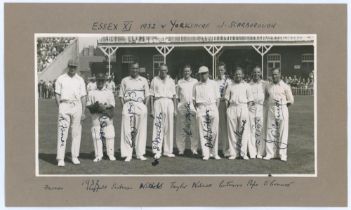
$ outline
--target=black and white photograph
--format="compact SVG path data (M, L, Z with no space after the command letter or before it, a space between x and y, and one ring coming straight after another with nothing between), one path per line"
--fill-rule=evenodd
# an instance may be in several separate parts
M317 36L313 34L69 34L61 33L49 34L37 33L34 38L35 62L36 122L35 176L268 176L317 177L317 132L316 128L317 88Z

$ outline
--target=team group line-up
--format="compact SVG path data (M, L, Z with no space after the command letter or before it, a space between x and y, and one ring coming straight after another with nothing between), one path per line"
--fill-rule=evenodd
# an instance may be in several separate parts
M150 115L153 119L152 150L155 159L160 159L162 155L173 158L174 119L176 119L176 144L179 156L184 155L186 141L190 142L192 153L196 156L200 147L203 161L212 158L217 160L221 159L218 153L218 144L221 140L223 156L231 160L239 158L247 160L251 158L262 158L266 160L277 158L283 161L287 161L289 114L288 107L295 102L290 87L281 78L281 71L277 68L272 70L272 82L262 81L261 67L252 68L251 82L245 82L243 68L237 67L233 72L233 77L227 77L226 66L223 62L217 66L221 77L217 80L209 79L209 68L203 65L198 69L199 81L191 77L192 71L190 64L183 67L183 78L176 84L168 74L168 68L165 63L160 66L159 74L151 82L150 88L146 78L139 75L139 63L134 63L129 66L130 76L125 77L121 82L120 89L118 96L123 106L122 112L120 148L122 157L128 162L132 160L133 150L135 150L136 158L140 160L146 160L147 123L148 113L147 104L151 107ZM105 86L106 79L105 74L99 72L96 76L96 82L94 87L90 87L87 95L85 83L82 77L77 74L77 63L73 60L68 61L68 71L57 79L55 85L55 94L59 112L58 116L57 155L58 166L64 166L65 151L68 134L70 127L72 138L71 151L73 164L80 164L79 157L82 130L81 121L85 119L85 109L90 110L92 123L91 131L95 155L94 163L103 159L103 144L106 144L106 152L110 160L116 160L114 153L114 145L115 131L113 123L113 115L115 107L115 100L113 92Z

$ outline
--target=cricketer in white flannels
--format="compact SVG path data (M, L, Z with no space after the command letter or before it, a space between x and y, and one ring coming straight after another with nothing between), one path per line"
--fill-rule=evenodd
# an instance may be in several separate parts
M85 84L83 78L76 74L78 65L72 58L68 62L68 72L58 77L55 84L55 92L56 102L58 106L59 110L58 115L58 124L57 147L57 156L58 166L65 167L65 161L64 163L66 144L68 135L69 127L71 127L71 136L72 140L71 149L72 160L73 164L80 164L79 157L81 138L81 133L82 129L81 122L85 117L84 113L86 104L86 89Z

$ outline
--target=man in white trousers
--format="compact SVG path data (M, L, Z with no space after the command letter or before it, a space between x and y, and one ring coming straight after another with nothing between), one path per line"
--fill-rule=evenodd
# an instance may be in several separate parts
M254 105L250 107L249 113L250 119L250 133L249 148L252 148L252 151L249 151L251 158L256 151L254 150L256 147L257 153L257 158L261 158L265 156L265 146L266 142L264 141L266 132L266 119L267 115L265 103L265 94L266 82L261 79L262 75L261 67L256 66L253 70L252 75L252 79L250 83L251 90L253 97Z
M132 63L129 68L130 76L124 78L121 82L119 95L123 108L122 112L121 135L121 156L125 158L126 163L132 160L133 148L135 148L136 157L140 160L147 160L144 156L146 149L147 127L147 104L149 100L149 86L147 80L143 77L139 75L139 63Z
M94 162L98 162L102 160L103 156L103 142L105 142L108 157L112 161L116 160L114 153L114 143L115 131L113 123L113 116L115 105L115 101L114 97L113 92L105 87L106 77L105 79L105 74L99 72L96 76L97 90L91 90L88 94L87 107L91 114L92 126L91 130L94 148L95 153L95 157Z
M73 164L81 164L78 158L80 149L81 135L81 120L86 119L84 114L86 105L86 87L83 78L77 74L77 69L78 65L72 58L68 62L68 72L58 77L55 84L55 94L56 102L59 108L58 117L58 129L57 150L57 154L58 166L64 167L65 163L64 161L66 144L68 135L69 127L71 127L71 136L72 140L71 149L72 160Z
M221 159L218 153L218 133L219 117L218 108L220 100L220 94L219 89L217 83L213 80L209 80L209 69L205 66L201 66L198 72L200 76L200 81L194 85L193 92L193 102L197 111L196 114L200 138L203 160L208 160L212 156L217 160Z
M192 70L190 65L185 65L183 69L183 78L179 80L176 89L177 98L179 103L178 104L177 127L176 125L177 133L176 144L180 155L184 154L186 143L187 138L190 140L191 150L194 155L197 155L198 145L199 140L198 137L198 131L196 128L196 111L192 99L193 89L194 85L199 81L191 77Z
M173 79L168 75L168 68L166 64L162 64L159 71L159 75L153 78L150 88L151 104L151 116L154 118L153 125L152 150L155 155L154 158L159 159L162 153L162 144L163 146L163 155L170 157L176 157L173 153L173 142L174 118L177 114L176 105L176 96L175 83Z
M237 159L240 155L243 159L248 160L247 151L248 147L249 147L248 143L250 136L249 114L248 107L253 105L253 99L250 86L243 79L243 71L241 68L237 68L234 73L234 83L227 87L225 95L225 99L227 102L228 107L227 110L228 135L229 143L229 153L230 155L228 159ZM249 154L253 157L257 154ZM249 152L253 150L249 148Z
M267 123L266 146L266 155L263 159L267 160L278 157L283 161L287 161L288 132L289 128L289 114L288 107L294 103L294 98L290 86L285 83L281 80L281 73L279 68L272 69L272 78L273 80L271 84L267 85L266 92L268 110L267 117Z
M225 62L220 62L218 66L219 76L217 80L217 83L219 88L221 99L220 98L219 113L219 141L221 141L222 145L222 152L225 157L229 156L228 138L227 131L227 118L226 113L227 107L226 102L224 98L225 91L226 89L232 82L231 78L227 75L226 66Z

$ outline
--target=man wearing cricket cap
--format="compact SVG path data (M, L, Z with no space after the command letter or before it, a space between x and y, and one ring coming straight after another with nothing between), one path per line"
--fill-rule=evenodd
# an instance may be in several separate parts
M72 140L71 149L72 160L73 164L81 164L78 158L80 149L81 135L81 122L85 117L84 113L86 104L86 91L85 84L83 78L78 75L77 72L78 63L71 59L68 62L68 72L58 77L55 84L55 94L56 102L58 106L59 110L58 115L58 128L57 151L57 156L58 166L66 166L64 161L66 144L68 135L69 127L71 127L71 136Z
M115 103L113 92L105 87L106 79L104 73L98 73L96 76L97 89L90 91L88 95L87 106L91 114L92 122L92 127L91 129L93 142L95 153L95 157L94 162L98 162L102 160L103 156L103 140L106 144L107 154L110 160L112 161L116 160L114 153L114 144L115 130L113 124L113 115L114 111Z
M194 85L193 92L193 102L197 111L196 117L197 119L199 131L201 146L202 150L203 160L208 160L211 155L216 159L221 159L218 154L218 133L219 117L218 108L220 100L220 94L218 86L216 82L209 79L209 72L208 67L204 66L200 66L198 73L200 74L200 82Z

